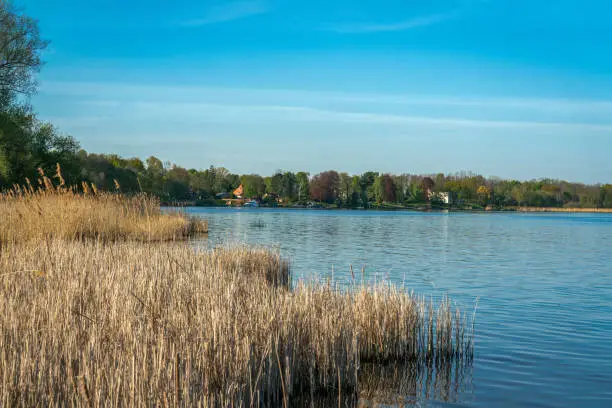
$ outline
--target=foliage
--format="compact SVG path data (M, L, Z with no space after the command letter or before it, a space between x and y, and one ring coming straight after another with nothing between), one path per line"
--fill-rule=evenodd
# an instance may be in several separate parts
M384 202L388 203L392 203L396 202L396 186L394 180L392 176L388 174L384 174L377 177L373 187L375 195L376 201L378 204L382 204Z
M310 195L313 200L330 204L335 202L339 198L340 182L340 175L335 171L334 170L323 172L313 177L310 183Z
M244 195L247 197L256 198L262 198L266 191L266 187L265 183L264 178L259 175L255 174L245 175L241 177L241 182L243 186Z
M80 170L76 153L79 147L78 142L71 137L59 134L51 124L39 121L27 106L13 105L0 109L0 185L11 185L15 183L23 183L26 177L32 179L36 177L36 168L41 168L51 173L58 162L62 164L66 172L68 182L78 182L76 175Z
M7 0L0 0L0 104L5 105L17 94L31 95L36 89L36 82L34 74L38 72L43 62L40 57L40 52L47 47L48 42L41 39L37 22L33 19L21 13Z
M303 172L298 172L296 175L297 195L297 199L301 202L309 198L310 193L309 184L309 173Z

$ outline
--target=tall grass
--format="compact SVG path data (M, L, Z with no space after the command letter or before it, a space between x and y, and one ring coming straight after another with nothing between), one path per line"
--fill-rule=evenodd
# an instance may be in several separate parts
M60 179L55 184L40 170L40 177L35 186L28 180L25 186L15 186L9 191L0 194L0 242L18 242L51 238L75 239L79 240L92 238L107 241L131 240L150 241L165 241L183 239L195 233L208 232L207 222L190 218L180 213L161 213L158 198L142 194L129 197L122 194L98 191L95 186L84 183L80 188L65 187L59 166L55 178Z
M0 405L161 406L165 405L240 406L289 406L298 395L351 394L359 393L359 367L366 362L447 362L471 359L472 346L468 320L447 301L437 305L390 285L360 286L347 291L338 291L330 284L298 283L291 289L288 264L276 253L257 248L237 247L198 252L178 243L159 243L79 241L68 244L63 240L52 240L6 245L0 257Z
M203 227L180 214L162 214L157 200L145 196L127 197L119 194L99 192L85 184L80 190L65 188L59 167L57 187L42 172L38 187L15 187L0 198L0 406L254 406L292 406L306 395L322 398L372 394L360 373L364 364L448 365L472 360L473 320L452 307L448 298L437 304L389 284L357 285L342 291L331 284L292 282L288 263L275 251L239 245L198 252L178 240Z

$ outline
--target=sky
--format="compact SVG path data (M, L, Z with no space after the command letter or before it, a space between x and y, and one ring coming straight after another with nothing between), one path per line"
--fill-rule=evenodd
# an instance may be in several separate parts
M359 173L369 170L397 173L452 173L463 170L506 178L529 179L549 177L591 183L612 181L612 8L609 0L359 0L254 0L220 1L15 0L26 13L38 19L43 37L53 41L44 54L46 63L40 75L40 91L32 101L41 117L78 139L87 151L145 158L153 155L189 168L226 167L233 172L270 174L279 169L315 173L330 169Z

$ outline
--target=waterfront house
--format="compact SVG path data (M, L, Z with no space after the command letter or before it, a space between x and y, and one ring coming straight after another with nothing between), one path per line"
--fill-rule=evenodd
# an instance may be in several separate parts
M242 183L238 188L236 188L233 192L234 197L239 198L237 199L243 198L244 191Z
M449 192L435 192L429 191L428 195L430 200L434 198L436 198L445 204L450 204L452 200L451 193Z

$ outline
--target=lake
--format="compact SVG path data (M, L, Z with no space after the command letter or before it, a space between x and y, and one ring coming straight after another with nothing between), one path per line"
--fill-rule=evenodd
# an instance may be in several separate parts
M390 405L402 403L430 406L473 406L612 407L612 229L612 214L439 213L262 209L188 208L187 212L206 218L210 227L209 237L198 241L196 245L213 246L228 242L250 243L276 247L290 261L296 278L333 279L341 284L351 281L350 264L369 281L384 279L436 298L448 294L464 310L473 311L477 301L474 362L470 367L432 370L427 368L381 368L375 387L387 387L383 402Z

